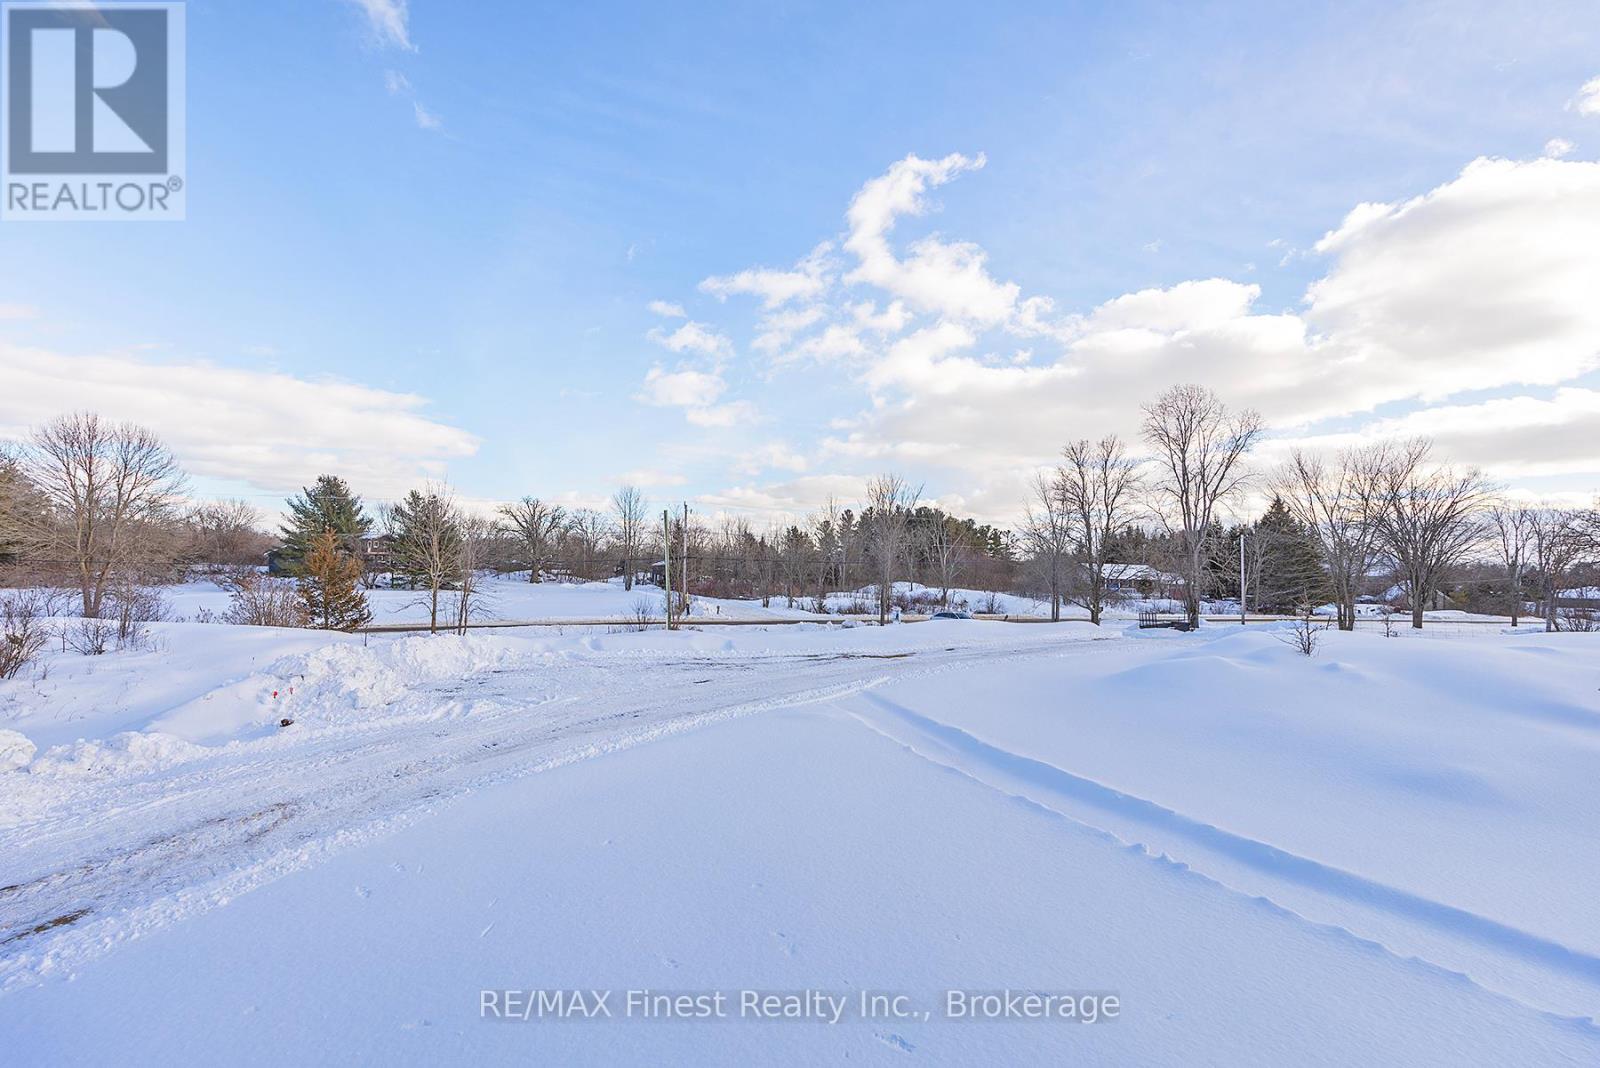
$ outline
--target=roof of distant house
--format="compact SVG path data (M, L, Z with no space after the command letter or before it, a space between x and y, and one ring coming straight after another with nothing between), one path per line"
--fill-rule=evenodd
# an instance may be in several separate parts
M1102 567L1102 574L1105 578L1119 581L1140 582L1151 582L1161 584L1181 583L1181 577L1173 574L1161 571L1149 565L1129 563L1104 563Z

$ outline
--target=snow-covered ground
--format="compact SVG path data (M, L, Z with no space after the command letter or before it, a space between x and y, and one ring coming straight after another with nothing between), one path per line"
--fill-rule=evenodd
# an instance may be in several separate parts
M636 619L641 612L659 620L664 611L664 595L659 587L642 583L627 591L619 579L602 582L527 582L526 574L484 577L471 618L479 625L505 621L616 621ZM765 606L759 599L693 597L692 615L702 620L747 622L833 618L876 618L876 588L868 587L858 590L830 592L826 597L827 614L813 613L814 597L797 597L792 605L782 595L771 597ZM229 592L208 579L198 577L190 581L158 588L170 618L177 621L219 619L229 606ZM1024 595L960 587L949 590L950 607L971 612L1038 618L1049 617L1049 602ZM429 612L425 591L378 588L365 591L376 624L426 624ZM1177 615L1184 610L1177 600L1126 596L1109 605L1105 614L1109 620L1133 620L1146 610ZM911 599L924 614L938 609L939 588L899 581L895 585L896 598ZM1429 620L1452 621L1510 622L1507 618L1443 610L1424 613ZM1237 614L1237 601L1203 601L1202 613L1216 618ZM1376 605L1359 605L1357 614L1363 623L1375 624L1388 610ZM1087 619L1086 609L1066 602L1061 613L1068 619ZM441 618L451 618L454 593L441 594ZM1331 604L1317 608L1318 615L1332 617L1336 610Z
M0 726L22 768L0 774L0 1046L15 1063L323 1062L866 1063L1590 1064L1600 1053L1600 636L1462 626L1450 632L1325 634L1314 659L1291 649L1284 624L1168 632L954 620L883 628L816 625L616 634L531 632L367 638L184 624L157 624L155 649L87 658L53 652L47 679L0 683ZM947 1019L947 990L1092 992L1101 1021ZM485 990L611 989L610 1019L484 1019ZM846 999L840 1020L740 1018L742 991L821 992ZM725 995L726 1018L675 1020L626 1016L628 989ZM886 995L863 1016L862 991Z
M520 578L508 575L484 578L477 596L473 617L476 621L618 619L633 618L640 607L658 617L664 613L664 595L659 587L641 584L628 591L619 579L606 582L528 582L524 571ZM219 617L229 606L229 592L207 579L201 579L159 588L174 618L193 620L205 613ZM419 623L428 621L429 610L426 591L380 588L364 591L377 623ZM746 620L805 617L809 613L785 607L781 597L765 608L759 600L696 598L695 611L711 618ZM453 593L442 593L441 612L453 611Z

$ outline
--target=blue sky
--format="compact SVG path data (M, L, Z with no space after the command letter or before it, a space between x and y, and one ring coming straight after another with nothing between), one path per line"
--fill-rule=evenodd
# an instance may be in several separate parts
M1600 73L1600 10L1592 4L1171 4L567 5L315 0L286 4L196 1L188 4L188 220L177 224L0 225L0 359L15 387L0 390L0 433L13 433L67 405L142 420L170 438L206 493L246 496L264 507L326 468L378 499L435 475L477 500L536 494L593 503L630 478L654 498L769 514L808 508L883 468L905 470L948 504L1002 520L1019 508L1026 471L1074 437L1137 430L1137 400L1186 379L1263 410L1279 439L1335 447L1364 433L1432 432L1447 458L1481 464L1528 494L1586 495L1600 486L1600 311L1575 307L1600 286L1600 90L1583 92ZM878 204L862 191L879 178L896 193Z

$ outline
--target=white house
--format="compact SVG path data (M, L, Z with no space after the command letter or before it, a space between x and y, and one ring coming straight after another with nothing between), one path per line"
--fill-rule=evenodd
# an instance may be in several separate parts
M1107 593L1137 594L1142 596L1171 597L1184 585L1181 577L1144 564L1118 563L1107 563L1101 566Z

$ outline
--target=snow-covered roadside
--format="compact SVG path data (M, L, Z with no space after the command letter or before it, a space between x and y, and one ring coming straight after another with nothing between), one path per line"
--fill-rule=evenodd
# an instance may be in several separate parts
M0 779L0 853L8 863L0 883L0 987L74 966L127 937L223 901L466 791L722 718L852 692L892 677L994 658L1089 644L1105 635L1089 627L1034 628L955 622L870 630L853 638L831 627L785 628L781 635L637 634L545 640L446 635L353 642L345 639L287 657L149 722L143 730L53 747ZM204 746L168 732L181 729L212 741Z
M1298 657L1272 628L1207 627L1197 634L957 621L888 627L357 639L329 636L262 662L218 655L210 689L114 721L139 730L45 750L0 779L0 810L17 818L0 836L0 1039L29 1059L296 1056L428 1061L526 1057L565 1062L883 1059L1277 1063L1587 1063L1600 1055L1600 1008L1600 918L1584 891L1595 884L1597 636L1477 633L1446 642L1328 633L1316 659ZM1118 991L1128 1011L1113 1024L848 1021L841 1025L496 1023L477 1018L480 988L890 989L933 1003L945 987ZM65 692L160 669L113 653L83 680L51 671Z
M122 948L70 982L23 988L5 998L2 1031L12 1054L32 1062L94 1061L275 1063L358 1059L386 1063L903 1063L908 1056L932 1063L1331 1064L1591 1063L1600 1051L1595 1029L1536 1012L1423 962L1403 959L1337 929L1314 925L1042 808L941 770L826 704L741 719L474 793L428 820ZM944 1020L945 991L1010 989L1116 995L1117 1015L1089 1025L1059 1020ZM609 1019L483 1019L484 990L614 990ZM841 1020L740 1018L742 991L822 991L847 1000ZM626 990L726 993L729 1017L694 1020L624 1017ZM918 1015L863 1017L857 1006L864 990L905 998L893 1008Z
M296 718L304 727L379 718L401 706L408 690L419 684L558 659L608 664L687 656L715 659L902 653L961 645L1008 644L1020 637L1016 628L970 621L938 621L888 629L848 622L800 623L778 628L705 629L669 634L659 629L634 632L584 627L471 632L465 639L447 635L351 636L337 633L186 623L150 623L148 644L92 658L50 647L36 670L0 684L0 729L23 734L42 752L79 741L101 743L125 732L167 733L186 742L212 745L269 734L283 718ZM1116 632L1066 624L1055 635L1110 637Z
M360 644L361 638L320 632L186 623L150 624L150 638L145 647L119 650L92 657L61 650L55 642L44 653L40 664L12 680L0 681L0 728L23 733L42 750L79 739L104 739L122 731L139 729L186 703L209 698L223 684L248 677L275 662L336 643Z

